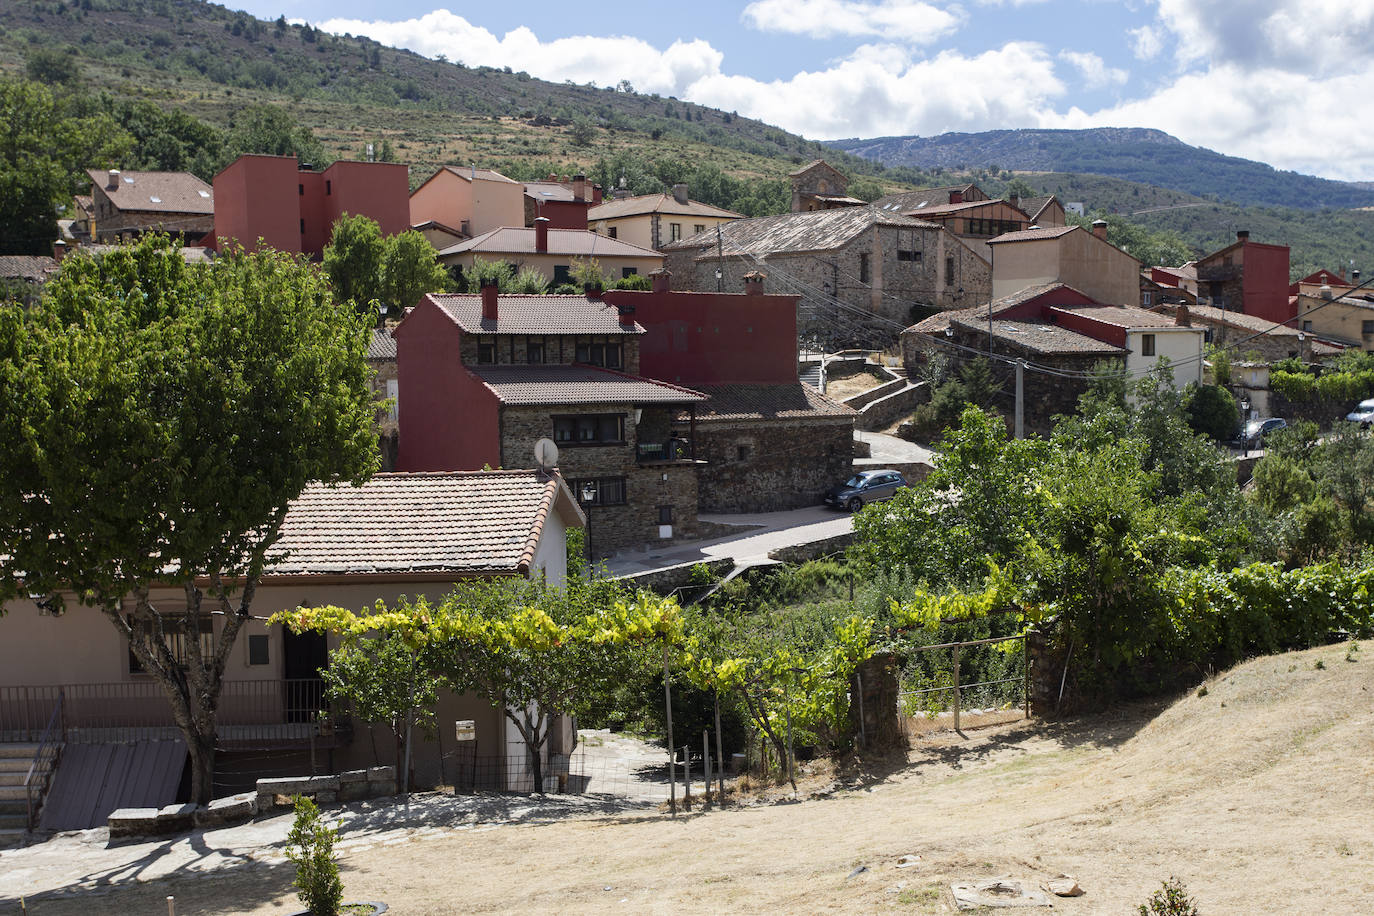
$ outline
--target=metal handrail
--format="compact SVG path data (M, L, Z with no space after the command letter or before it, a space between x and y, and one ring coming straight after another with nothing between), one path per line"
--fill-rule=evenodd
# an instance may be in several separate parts
M61 748L53 741L54 731L63 732L63 711L65 691L59 690L57 699L24 781L27 810L27 830L32 831L36 826L36 814L34 792L36 782L41 782L40 795L51 772L51 768L39 769L51 743L53 763L54 767Z

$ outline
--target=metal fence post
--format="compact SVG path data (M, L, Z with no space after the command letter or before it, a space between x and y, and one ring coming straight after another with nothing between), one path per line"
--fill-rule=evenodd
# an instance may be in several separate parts
M675 749L673 745L673 728L671 704L671 696L669 676L669 653L666 641L663 647L663 666L665 693L665 707L667 731L667 740L670 792L670 812L676 814Z
M690 763L690 745L682 745L684 776L684 809L690 813L691 808L691 786Z
M1026 720L1031 717L1031 665L1029 631L1022 636L1023 650L1024 672L1023 694L1024 700L1024 712Z
M954 728L956 732L960 731L960 707L961 703L960 688L960 645L956 643L953 647L953 696Z
M709 730L703 730L702 738L703 748L704 780L704 804L708 807L711 803L711 799L712 777L709 738Z

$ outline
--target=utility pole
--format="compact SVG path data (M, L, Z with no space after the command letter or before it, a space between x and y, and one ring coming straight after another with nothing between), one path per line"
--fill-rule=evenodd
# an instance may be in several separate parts
M716 227L717 231L717 250L718 260L716 274L718 289L718 293L723 291L723 248L721 224L718 222Z
M1014 438L1019 439L1024 439L1024 371L1026 364L1025 359L1017 359L1015 363L1015 403L1014 426Z

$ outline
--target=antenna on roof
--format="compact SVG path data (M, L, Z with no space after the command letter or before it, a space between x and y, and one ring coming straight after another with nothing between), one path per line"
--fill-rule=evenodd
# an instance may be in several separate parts
M556 445L551 439L544 437L537 441L534 448L534 457L537 469L541 474L550 475L556 468L559 455L559 451Z

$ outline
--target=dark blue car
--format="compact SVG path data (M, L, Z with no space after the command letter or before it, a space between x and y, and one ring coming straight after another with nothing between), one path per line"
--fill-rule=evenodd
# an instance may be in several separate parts
M901 473L890 469L880 469L858 473L841 485L831 488L825 495L824 501L829 506L856 512L868 503L889 499L896 494L898 490L909 486Z

